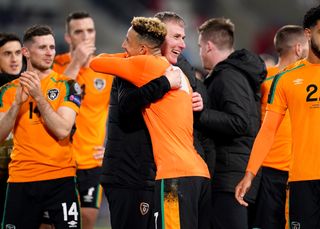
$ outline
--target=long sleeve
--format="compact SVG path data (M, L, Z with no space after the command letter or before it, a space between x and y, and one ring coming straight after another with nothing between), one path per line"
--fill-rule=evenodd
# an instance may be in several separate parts
M136 86L140 87L145 84L163 74L166 68L169 67L169 63L161 57L159 55L158 57L149 55L143 55L139 56L135 56L126 58L116 57L110 57L104 56L95 58L90 62L90 66L94 71L108 74L115 75L130 82Z
M125 115L129 115L136 112L141 110L148 105L162 98L170 89L170 83L164 75L160 77L155 79L146 84L140 88L136 88L128 82L123 80L119 80L119 101L120 113Z
M252 108L249 91L247 90L251 90L247 81L247 80L236 71L229 71L222 71L215 76L216 79L214 83L211 83L208 89L209 97L215 105L203 110L201 113L200 120L202 127L206 129L210 132L214 132L216 134L223 134L231 136L240 136L248 132L250 116L249 112ZM214 108L218 106L218 110Z

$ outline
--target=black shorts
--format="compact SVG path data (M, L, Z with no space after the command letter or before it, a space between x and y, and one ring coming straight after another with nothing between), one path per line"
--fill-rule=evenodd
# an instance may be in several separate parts
M262 174L261 178L259 191L256 199L255 208L255 213L253 221L253 228L274 229L281 229L285 228L286 221L285 216L285 211L286 195L288 176L288 172L275 169L267 167L262 167Z
M109 204L110 215L111 219L111 227L114 229L125 229L129 228L140 229L154 229L153 208L154 192L146 190L138 189L133 189L119 188L111 187L106 184L103 184L103 188Z
M191 229L206 229L210 228L211 197L210 180L204 177L179 177L181 178L176 178L156 180L155 187L155 206L154 219L156 224L156 228L168 228Z
M47 211L50 216L50 221L54 224L55 229L76 228L74 229L81 228L81 223L80 208L76 186L74 177L67 177L58 179L43 181L19 183L8 183L5 205L4 215L1 229L2 228L29 229L39 228L43 218L43 213Z
M8 176L8 172L4 172L4 170L0 178L0 222L1 222L3 214L5 200L6 192L7 182Z
M80 197L81 207L91 208L95 208L99 209L101 204L102 194L102 189L100 183L100 176L102 171L101 167L95 167L97 168L89 169L77 170L77 185L79 192Z
M289 183L289 220L291 229L311 229L320 228L320 180L311 180L307 181L297 181Z

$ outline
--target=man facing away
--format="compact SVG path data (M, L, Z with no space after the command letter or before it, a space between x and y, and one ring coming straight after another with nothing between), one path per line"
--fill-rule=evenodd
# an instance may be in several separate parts
M289 179L289 216L290 228L320 228L319 217L319 187L320 183L319 162L319 146L318 135L319 117L320 113L319 108L318 75L320 71L319 67L320 59L319 35L320 25L320 5L309 10L304 17L303 26L309 45L309 51L306 59L297 62L276 76L273 81L268 99L267 111L261 128L255 141L245 175L241 181L237 186L235 196L238 202L247 207L247 203L243 199L244 195L249 189L256 173L273 145L273 140L279 126L280 125L287 110L289 111L292 136L292 161L290 165Z
M9 175L4 214L2 228L23 228L30 229L39 228L45 210L49 213L55 228L67 228L71 226L75 228L81 228L81 223L79 215L80 210L75 183L75 161L70 146L69 135L80 105L80 87L76 82L56 73L50 69L55 53L55 42L52 30L47 26L36 25L27 29L24 35L22 52L27 60L27 71L22 73L19 78L1 87L0 114L0 141L2 141L13 131L14 148L11 157L11 161L9 165Z
M286 195L289 165L291 157L291 150L292 146L291 141L291 130L289 113L287 112L276 134L274 142L270 151L264 161L262 166L261 179L259 190L255 206L255 214L253 224L253 228L275 229L279 228L280 229L285 228L286 221L285 212ZM261 91L262 97L261 102L262 106L261 115L261 120L263 121L265 115L268 97L271 85L276 75L286 67L307 56L308 50L308 42L303 29L301 26L293 25L287 25L280 28L276 33L274 39L274 45L278 55L278 62L275 66L267 68L268 73L266 78L261 87Z
M162 228L162 225L170 226L174 225L178 228L202 228L200 224L206 220L200 219L204 214L201 212L207 210L209 182L209 173L206 165L194 149L192 135L192 103L191 96L192 92L187 80L183 74L181 76L181 87L177 90L171 90L160 100L143 110L143 114L151 137L154 155L157 168L155 191L155 221L158 228ZM137 86L141 86L153 79L163 74L170 65L165 58L161 56L161 52L160 47L165 38L166 32L165 25L157 19L151 18L134 18L123 45L130 58L112 57L102 56L93 60L90 65L94 70L102 72L108 72L119 76L129 81ZM191 209L196 209L195 212Z
M82 103L75 124L76 129L73 136L72 149L76 156L77 170L77 183L80 195L82 224L84 229L93 229L97 218L102 196L102 191L99 182L101 171L102 160L104 152L104 143L106 135L106 124L108 113L110 94L113 76L94 72L89 67L89 63L94 55L96 33L93 18L86 12L74 12L69 14L66 20L66 26L65 41L69 44L70 52L56 56L53 69L59 73L65 74L78 82L82 89Z
M234 50L234 25L230 19L222 18L212 18L203 23L199 28L199 39L200 55L203 66L209 73L204 82L208 91L210 102L209 107L201 112L200 117L200 123L209 137L214 140L216 147L216 162L212 184L212 188L213 210L211 214L215 228L232 229L248 228L248 209L240 205L234 199L234 188L243 175L250 155L250 151L255 137L260 126L260 85L265 77L266 72L264 63L257 55L253 54L246 50ZM255 182L253 190L246 196L250 202L254 202L258 187L258 183Z

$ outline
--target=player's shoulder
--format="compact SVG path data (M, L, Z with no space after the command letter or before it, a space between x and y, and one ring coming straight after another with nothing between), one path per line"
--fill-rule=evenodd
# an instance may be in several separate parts
M306 69L310 64L307 60L303 59L304 60L300 60L294 63L289 65L284 69L278 73L278 74L274 76L275 79L273 80L278 81L281 79L290 79L291 77L295 77L298 73L299 75L301 71L305 71Z
M64 53L62 54L56 55L55 60L54 58L54 63L59 65L62 66L68 65L70 63L71 59L70 53Z
M13 80L5 84L0 87L0 94L2 91L2 93L7 90L11 88L15 88L18 87L19 83L19 79L14 79L16 80Z
M286 73L295 72L297 70L301 70L308 66L309 65L311 64L305 59L301 59L303 60L299 60L296 62L287 66L282 72L288 74Z

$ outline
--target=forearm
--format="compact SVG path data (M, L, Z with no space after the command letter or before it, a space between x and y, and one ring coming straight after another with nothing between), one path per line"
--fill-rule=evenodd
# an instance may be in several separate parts
M160 99L170 90L170 86L169 82L165 76L160 77L151 81L140 88L134 87L127 84L129 83L125 81L121 81L121 85L119 88L119 103L120 111L129 115L133 112L142 111L140 110L151 103L155 102Z
M76 79L81 67L81 65L75 58L73 59L72 59L69 65L68 65L63 73L65 75L75 80Z
M246 171L248 171L255 175L258 171L262 164L265 158L268 154L273 144L274 138L278 128L283 118L283 115L273 112L267 112L267 113L260 130L256 138L253 146L248 164Z
M19 112L21 105L19 105L14 102L10 108L6 113L1 113L0 116L0 127L1 125L0 132L0 142L4 141L13 129L16 119L17 116Z
M212 109L204 109L200 114L199 120L200 126L210 132L213 132L217 134L223 134L233 136L243 135L246 131L248 127L248 123L249 117L247 118L242 117L239 112L232 113L228 113Z
M46 126L52 134L60 140L63 139L68 136L71 130L73 123L71 124L66 121L62 116L55 111L53 109L49 103L47 102L43 96L40 96L37 100L37 106L43 119Z

